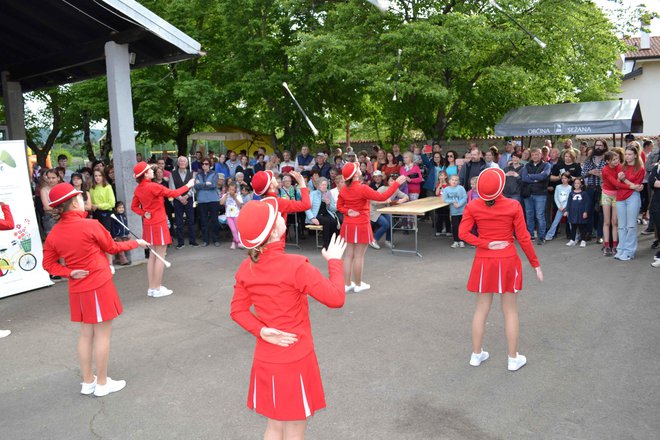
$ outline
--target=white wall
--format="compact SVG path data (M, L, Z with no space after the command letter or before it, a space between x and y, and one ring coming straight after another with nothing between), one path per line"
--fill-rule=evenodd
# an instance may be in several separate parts
M636 64L643 67L643 74L622 82L620 97L626 99L639 99L644 125L644 136L656 136L660 135L660 60L655 60Z

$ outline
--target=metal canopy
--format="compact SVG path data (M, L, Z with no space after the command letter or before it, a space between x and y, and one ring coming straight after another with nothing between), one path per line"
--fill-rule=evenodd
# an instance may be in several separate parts
M541 106L527 106L509 111L495 127L495 135L500 136L536 136L569 135L605 134L624 133L641 133L643 129L643 121L639 104L637 99L575 103Z
M137 68L155 64L174 62L200 55L200 44L161 18L133 0L2 0L0 19L0 70L9 72L8 81L20 82L23 92L79 81L106 74L104 44L109 41L129 45L129 51L135 56L131 68Z

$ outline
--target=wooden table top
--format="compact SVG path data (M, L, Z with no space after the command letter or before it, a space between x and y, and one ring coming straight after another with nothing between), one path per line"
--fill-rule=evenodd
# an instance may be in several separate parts
M398 205L390 206L378 209L377 212L384 214L405 215L424 215L425 213L442 207L448 206L450 205L438 197L427 197L417 200L408 202Z

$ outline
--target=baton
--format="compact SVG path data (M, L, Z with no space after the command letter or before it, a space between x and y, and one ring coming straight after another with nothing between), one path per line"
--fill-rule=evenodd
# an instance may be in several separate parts
M170 268L172 264L166 260L156 252L150 244L148 244L147 247L158 259L162 261L166 268ZM140 238L130 230L127 225L126 225L116 217L114 213L109 216L123 227L132 235L137 239L141 239Z
M300 111L311 129L315 136L318 136L319 132L318 131L312 123L301 106L298 102L289 88L286 82L283 82L282 84L289 94Z

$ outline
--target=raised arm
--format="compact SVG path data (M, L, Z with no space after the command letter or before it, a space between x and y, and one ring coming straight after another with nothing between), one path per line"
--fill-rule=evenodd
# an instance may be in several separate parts
M307 261L298 268L295 274L295 279L296 287L301 291L311 296L321 303L331 308L339 308L344 305L345 299L344 279L341 259L332 259L328 261L328 269L329 277L327 278L315 267Z
M397 182L391 185L382 193L374 190L367 185L360 185L360 190L361 196L369 200L380 201L385 201L391 197L399 188L400 184Z

